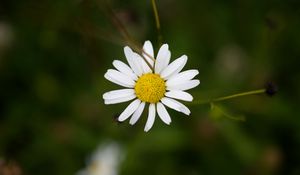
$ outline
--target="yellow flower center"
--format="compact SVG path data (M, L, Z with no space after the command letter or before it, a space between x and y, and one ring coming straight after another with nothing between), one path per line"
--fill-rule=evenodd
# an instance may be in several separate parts
M141 76L137 81L135 87L135 91L136 95L141 101L146 102L152 103L156 103L162 98L163 98L166 91L165 81L157 74L149 73Z

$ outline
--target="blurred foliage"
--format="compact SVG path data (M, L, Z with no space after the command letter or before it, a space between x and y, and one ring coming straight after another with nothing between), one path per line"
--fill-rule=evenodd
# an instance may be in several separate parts
M157 1L162 27L163 40L170 45L173 60L183 54L190 56L186 69L195 68L200 70L200 86L191 91L195 99L207 99L243 91L262 88L266 82L273 81L279 86L279 93L271 98L263 95L245 97L215 104L231 113L245 116L245 122L228 119L228 117L216 117L216 112L211 111L209 105L190 105L192 113L188 118L169 109L173 121L170 127L157 120L149 133L143 132L146 116L133 127L127 123L115 123L115 118L128 104L105 106L102 99L102 93L119 87L103 79L106 69L111 68L113 59L124 60L122 40L118 31L111 22L103 2L90 0L45 0L41 1L27 0L1 0L0 7L0 174L30 174L59 175L74 174L85 165L87 156L104 140L109 139L119 142L126 148L126 156L120 171L122 175L142 174L179 175L196 175L243 174L248 175L289 174L293 175L300 174L300 121L298 108L300 93L300 76L299 72L300 58L300 0L233 0L197 1L161 0ZM129 0L125 1L115 0L110 3L116 14L136 40L141 44L147 39L157 43L157 34L150 1Z

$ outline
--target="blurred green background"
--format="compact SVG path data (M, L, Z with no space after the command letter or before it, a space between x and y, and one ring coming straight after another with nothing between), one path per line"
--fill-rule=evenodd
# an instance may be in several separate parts
M115 119L129 103L107 106L103 104L102 93L119 87L105 80L103 76L107 69L112 68L112 60L119 59L125 61L120 34L111 22L106 6L101 1L85 0L45 0L41 1L27 0L1 0L0 7L0 175L36 174L51 175L61 175L74 174L87 166L86 161L91 153L103 142L110 139L122 145L125 156L120 166L119 175L231 175L235 174L252 175L266 175L273 174L296 175L300 174L300 117L299 113L300 79L300 0L191 0L187 1L171 0L157 0L162 27L163 41L169 44L173 60L183 54L189 55L189 60L185 69L197 68L201 71L198 77L202 82L198 87L190 91L196 100L203 100L249 90L260 89L269 81L275 82L280 91L274 96L258 95L240 98L216 104L233 115L244 115L247 121L242 122L224 117L218 111L210 110L210 105L188 105L192 112L191 116L185 116L169 109L173 121L170 126L164 125L158 118L149 133L144 133L143 128L147 117L146 112L135 126L129 126L128 121L118 124ZM154 18L150 1L127 0L129 1L113 0L110 4L131 35L141 44L148 39L154 43L157 52L157 35Z

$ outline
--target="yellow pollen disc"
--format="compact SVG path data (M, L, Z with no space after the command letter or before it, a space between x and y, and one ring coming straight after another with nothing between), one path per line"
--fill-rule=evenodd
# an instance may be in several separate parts
M135 91L136 95L141 101L146 102L152 103L156 103L162 98L163 98L166 91L165 81L157 74L149 73L141 76L137 81L135 87Z

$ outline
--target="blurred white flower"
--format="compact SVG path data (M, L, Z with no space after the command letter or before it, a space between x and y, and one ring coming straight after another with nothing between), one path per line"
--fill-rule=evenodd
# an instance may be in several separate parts
M111 143L107 143L98 147L98 148L95 152L91 157L86 168L83 170L79 171L76 175L118 175L119 173L119 166L122 160L123 156L123 152L119 144L113 142Z
M193 97L185 91L193 88L199 85L200 81L194 78L199 73L197 69L180 72L184 67L187 62L187 56L183 55L171 63L170 64L171 53L168 44L163 44L159 50L155 60L152 43L149 41L145 41L143 48L143 56L140 55L132 51L132 49L127 46L123 49L129 66L121 61L117 60L113 60L113 66L117 69L109 69L104 76L108 80L125 88L126 89L114 90L103 94L105 104L113 104L125 102L135 99L128 106L121 114L118 118L119 121L124 121L131 117L129 123L132 125L136 123L140 117L145 107L145 104L149 103L148 118L145 126L144 131L149 131L152 127L155 121L156 111L163 122L169 125L171 122L171 118L165 107L166 106L184 114L189 115L190 111L186 106L175 99L186 101L192 101Z
M9 23L1 22L0 20L0 51L10 46L12 42L13 38L13 33L11 25L7 24Z

